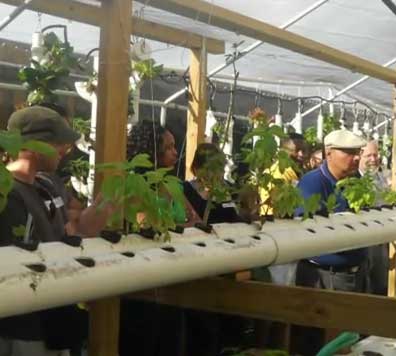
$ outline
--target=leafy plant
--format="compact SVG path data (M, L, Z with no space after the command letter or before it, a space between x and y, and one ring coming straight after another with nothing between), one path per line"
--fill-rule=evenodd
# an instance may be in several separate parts
M148 154L138 154L131 161L127 162L102 164L96 167L101 170L111 170L112 175L105 179L101 189L104 199L104 203L110 202L116 205L124 205L124 219L131 224L134 231L138 231L142 228L146 229L151 228L157 235L163 235L165 240L170 240L169 230L176 227L175 219L172 213L173 205L178 204L184 207L184 196L179 179L168 174L170 169L162 168L155 170L149 170L144 173L138 173L142 169L151 169L154 165L150 162ZM120 223L121 213L115 213L112 217L112 223ZM144 213L144 220L138 221L139 213Z
M271 199L275 217L283 218L286 217L293 217L294 215L295 208L303 204L303 199L300 191L293 184L282 181L276 186L272 189L271 194Z
M135 61L131 61L131 78L133 79L129 86L128 101L128 114L132 116L135 112L134 107L134 94L137 88L140 88L145 80L151 80L160 75L163 69L163 65L156 65L155 60L153 59L147 59L149 60Z
M91 124L89 119L85 119L80 117L74 117L72 120L72 124L73 130L74 130L79 133L85 137L86 137L90 134Z
M0 131L0 146L3 154L8 154L11 158L16 158L18 154L21 150L26 149L40 153L50 156L54 155L56 151L52 147L45 143L33 140L24 141L22 137L19 132L13 131ZM12 190L13 184L13 178L11 174L7 169L2 161L0 161L0 212L4 209L7 203L7 197L8 193Z
M354 210L357 214L363 207L370 207L374 206L377 196L378 191L373 178L371 174L366 174L360 178L356 177L349 177L342 180L337 183L337 190L344 196L348 203L350 208Z
M18 74L18 78L29 91L27 102L31 105L38 105L44 103L51 103L55 102L57 98L53 91L57 89L64 89L67 87L66 82L72 68L79 68L78 62L73 53L73 47L67 42L63 42L52 32L44 35L44 52L42 60L39 61L31 60L31 66L21 68Z
M396 191L394 191L389 189L382 191L380 195L382 200L387 204L391 205L395 205L396 203Z
M196 177L201 184L203 189L208 192L207 202L203 217L204 226L208 224L208 218L214 202L220 203L230 199L230 189L226 184L223 177L224 173L224 168L226 161L225 155L221 152L215 153L211 152L207 152L204 162L201 168L198 169L196 173Z
M341 125L339 119L334 116L332 116L329 114L323 114L324 117L323 122L323 137L330 133L331 132L337 130L341 128ZM318 145L317 134L317 128L313 126L307 128L304 132L304 138L305 140L310 146L315 147Z
M256 192L257 202L259 199L260 191L268 192L268 198L259 203L262 208L266 207L273 208L273 215L279 217L292 216L296 208L301 205L302 201L301 195L297 188L290 184L285 184L284 180L274 177L274 170L279 169L281 175L290 167L296 170L295 164L284 150L278 149L277 139L283 139L285 135L281 127L274 125L270 125L268 117L265 112L260 109L256 109L250 115L254 128L243 137L242 144L252 144L249 148L243 149L243 161L248 165L249 171L244 183L249 185ZM265 217L261 217L262 224L264 221Z

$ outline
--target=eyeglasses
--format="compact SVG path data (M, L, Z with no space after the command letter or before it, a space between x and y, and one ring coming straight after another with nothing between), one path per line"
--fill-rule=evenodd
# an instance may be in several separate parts
M332 148L339 151L341 151L346 154L356 156L356 155L360 155L362 150L360 149L362 148Z

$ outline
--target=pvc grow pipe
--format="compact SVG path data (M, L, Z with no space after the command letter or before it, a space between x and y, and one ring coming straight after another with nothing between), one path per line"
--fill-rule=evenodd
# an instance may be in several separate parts
M384 209L380 211L374 210L355 215L348 213L332 215L328 218L318 217L302 222L298 220L285 220L266 224L259 233L254 226L242 224L217 224L213 234L207 234L195 229L187 229L182 237L176 238L169 244L142 239L134 235L125 237L120 244L114 244L98 239L88 239L84 241L84 249L70 247L62 248L60 243L44 243L40 245L40 253L22 252L17 247L8 247L0 248L0 293L1 297L0 310L0 317L4 317L57 306L122 294L215 275L266 265L281 264L326 253L342 251L394 241L394 227L396 220L396 209Z

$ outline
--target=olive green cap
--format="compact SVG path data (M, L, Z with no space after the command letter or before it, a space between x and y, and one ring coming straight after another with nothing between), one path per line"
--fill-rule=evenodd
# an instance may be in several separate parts
M73 144L80 138L80 134L70 128L65 119L53 110L45 107L37 106L32 106L16 111L9 117L7 129L11 131L17 129L25 140L34 140L43 141L48 143L67 144Z

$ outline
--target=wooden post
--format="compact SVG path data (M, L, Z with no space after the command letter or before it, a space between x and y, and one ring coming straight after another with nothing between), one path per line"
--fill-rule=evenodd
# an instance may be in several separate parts
M207 94L206 76L207 70L207 54L205 40L203 40L202 49L191 49L190 75L189 100L187 119L186 146L186 180L193 178L193 175L190 168L198 144L204 142L204 137L206 118Z
M126 133L130 63L129 54L131 26L132 0L106 0L101 3L101 10L105 19L101 25L100 42L98 84L98 105L96 133L96 163L123 161L126 157ZM118 356L119 321L119 314L120 302L118 297L94 302L90 306L89 354L96 356ZM105 174L101 173L96 175L94 188L95 196L99 191Z
M394 121L396 114L396 86L393 86L392 97L393 95L393 111L392 130L392 168L391 166L392 172L392 190L396 190L396 125ZM396 251L393 245L389 243L389 254L390 262L388 280L388 296L392 297L396 297Z

